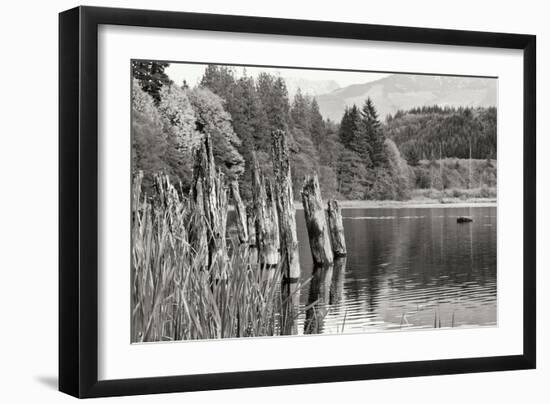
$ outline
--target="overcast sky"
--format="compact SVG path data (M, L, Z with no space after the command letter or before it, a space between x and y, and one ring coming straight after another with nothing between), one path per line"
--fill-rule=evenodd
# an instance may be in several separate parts
M266 72L279 75L284 79L288 78L310 80L317 81L332 80L336 82L339 87L345 87L352 84L366 83L372 81L388 76L390 74L384 73L346 72L339 71L317 70L293 69L282 68L246 67L247 75L257 77L260 72ZM185 79L190 86L195 86L200 80L207 65L183 63L171 63L166 72L168 75L176 84L181 85ZM234 66L236 77L241 77L243 74L244 67L238 66Z

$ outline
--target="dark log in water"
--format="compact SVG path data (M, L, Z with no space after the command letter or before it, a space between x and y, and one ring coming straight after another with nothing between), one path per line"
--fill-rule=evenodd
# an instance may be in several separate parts
M321 196L320 188L317 175L306 177L301 194L305 218L313 260L315 265L325 265L332 264L333 260L333 256L326 217Z
M468 223L473 222L473 218L472 218L468 216L459 216L457 219L457 223Z
M258 247L259 260L262 265L271 266L278 264L279 260L279 251L278 224L276 204L272 195L268 198L266 190L265 180L260 170L255 154L253 152L252 178L253 177L252 191L253 197L253 208L256 224L256 243Z
M344 257L347 253L345 239L344 229L341 212L340 208L336 200L329 200L328 203L327 215L331 238L332 246L332 250L335 257Z
M248 243L248 228L246 208L241 198L239 188L239 184L237 180L232 180L230 184L232 197L234 204L236 214L237 230L238 235L240 243L244 244Z
M292 182L289 158L289 151L285 132L278 130L272 133L272 139L273 165L276 183L274 189L277 196L277 204L279 221L281 252L282 261L284 266L284 273L287 278L294 279L300 277L300 269L298 243Z

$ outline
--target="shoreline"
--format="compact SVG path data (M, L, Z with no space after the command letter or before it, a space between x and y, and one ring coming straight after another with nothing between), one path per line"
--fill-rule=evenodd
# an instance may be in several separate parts
M414 199L402 201L392 200L337 200L341 209L383 209L426 208L457 208L480 207L497 207L497 198L474 198L462 200L458 198L451 198L443 200L429 199L426 198L422 199ZM295 201L294 206L296 210L303 210L303 204L299 201ZM229 205L229 211L233 211L235 206Z
M446 199L442 201L433 199L413 199L404 201L386 200L338 200L339 208L346 209L394 208L456 208L479 207L497 207L497 198L475 198L463 200L457 198L455 199ZM303 210L302 202L295 202L295 210Z

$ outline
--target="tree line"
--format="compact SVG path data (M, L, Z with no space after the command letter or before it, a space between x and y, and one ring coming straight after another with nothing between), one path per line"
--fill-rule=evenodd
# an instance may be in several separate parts
M227 66L208 65L197 87L191 88L185 80L181 85L173 83L165 73L166 63L134 61L133 66L132 107L133 147L133 168L144 171L143 187L151 186L154 172L166 172L175 183L181 183L182 189L187 191L192 174L191 154L205 132L211 135L215 162L228 177L239 181L242 196L246 200L251 198L251 173L253 151L266 177L272 176L271 151L271 133L280 129L288 134L294 193L298 197L304 177L314 172L318 173L323 196L327 198L356 199L406 199L416 185L415 172L410 166L419 160L432 157L427 151L436 128L456 128L459 135L459 140L448 139L443 135L446 156L453 156L459 146L450 147L457 142L463 148L463 137L475 124L491 125L490 110L457 109L453 110L440 109L401 111L388 118L385 124L380 121L374 103L369 98L359 107L354 105L346 109L340 123L322 118L316 99L298 91L291 100L284 80L280 76L263 72L255 78L246 74L237 75L235 69ZM480 133L486 128L475 133L475 153L487 153ZM446 126L425 123L452 117ZM449 129L445 133L454 136L455 132ZM409 163L401 155L403 151Z

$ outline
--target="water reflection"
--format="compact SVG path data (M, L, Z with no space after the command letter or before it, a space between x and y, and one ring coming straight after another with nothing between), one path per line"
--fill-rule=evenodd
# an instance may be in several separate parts
M329 308L329 297L332 279L333 265L326 266L318 266L313 268L313 274L310 284L304 326L304 334L314 334L323 333L323 329L324 319L328 312Z
M340 257L335 259L334 263L332 281L330 289L329 304L333 306L337 306L342 299L344 294L344 286L345 272L347 257Z
M496 208L486 208L356 209L343 211L348 250L348 257L335 262L334 266L326 268L313 268L302 213L297 214L302 270L302 282L311 281L301 290L297 320L291 333L332 333L414 328L454 327L496 325ZM456 216L469 215L475 219L472 224L456 224Z
M281 314L281 335L293 335L298 334L298 325L297 321L300 311L300 291L299 282L296 280L283 280L281 287L281 299L282 303Z

